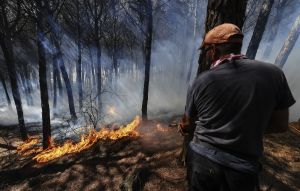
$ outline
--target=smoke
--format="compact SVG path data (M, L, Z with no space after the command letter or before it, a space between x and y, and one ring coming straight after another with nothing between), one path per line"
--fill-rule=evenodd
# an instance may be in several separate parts
M256 60L260 60L265 62L269 62L270 64L274 64L275 60L285 41L289 33L296 18L300 12L300 8L296 6L292 2L288 7L286 7L282 15L282 19L279 25L278 31L273 43L272 49L268 58L264 57L264 52L270 50L266 50L268 43L266 40L268 36L270 30L271 24L271 20L270 18L274 17L274 8L270 15L263 38L261 42L256 56ZM292 51L289 56L287 61L283 68L283 70L286 76L288 83L296 102L290 109L290 121L297 121L300 117L300 102L299 104L300 96L300 87L298 83L300 79L299 75L300 69L298 63L300 59L300 55L298 53L300 49L300 40L299 37ZM242 52L246 53L253 31L253 26L252 30L246 33L244 39Z
M200 43L202 35L198 33L196 41L192 35L184 36L184 29L188 30L188 34L192 34L193 29L192 25L193 21L192 17L186 21L183 15L177 15L173 13L164 19L174 23L168 28L172 29L171 35L163 39L160 36L154 39L151 60L150 85L149 89L148 114L150 119L161 117L162 118L181 114L184 112L186 93L189 83L187 80L187 72L192 59L192 80L196 74L198 53L195 49ZM118 59L119 69L119 76L113 79L113 84L109 84L106 74L111 67L112 63L111 57L107 51L103 51L102 55L103 81L103 87L106 91L101 96L103 103L103 109L105 122L117 122L121 123L132 120L137 115L141 115L142 100L143 96L144 75L143 62L141 50L135 48L134 53L134 57L123 56ZM76 74L75 67L77 60L77 48L76 41L66 33L62 36L62 47L63 55L67 70L73 85L73 94L77 112L78 110L78 93L76 83ZM300 68L298 65L300 44L299 38L287 62L283 69L285 73L294 96L298 101L300 96L299 86L296 82L300 80L298 75ZM300 11L294 11L290 16L282 21L282 26L279 31L274 44L273 51L268 59L263 58L263 54L266 44L263 39L258 51L257 59L267 61L273 63L292 25L296 14ZM41 122L41 115L40 98L38 81L31 81L35 88L33 93L34 101L34 106L27 106L24 91L21 92L22 97L25 121L28 123L33 122ZM8 109L4 92L0 84L0 124L17 124L17 115L14 108L12 111ZM92 62L96 63L95 47L88 45L84 45L82 60L83 69L85 73L84 77L92 81ZM59 115L64 116L68 115L68 103L65 91L64 96L59 98L57 111ZM51 53L54 52L48 38L44 45L47 46L48 56L47 61L48 65L49 75L52 71ZM297 102L291 109L291 120L293 121L298 119L300 115L300 103ZM52 122L54 122L53 113L53 87L49 84L49 102L51 113ZM90 92L95 93L95 88L84 83L84 98L87 100ZM252 34L252 32L248 32L245 37L243 51L245 52ZM198 29L200 29L201 24L205 18L205 11L201 11ZM161 23L156 22L154 29L156 33L164 27ZM36 62L35 59L28 59L26 55L17 53L22 56L29 62ZM179 24L175 26L175 21L179 19ZM85 123L81 118L80 123ZM32 67L38 65L32 63ZM62 80L64 90L64 84Z

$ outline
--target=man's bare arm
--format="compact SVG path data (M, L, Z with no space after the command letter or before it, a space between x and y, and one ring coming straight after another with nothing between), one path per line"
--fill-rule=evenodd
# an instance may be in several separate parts
M283 109L285 110L275 110L272 115L271 119L270 126L266 129L265 134L282 133L287 131L288 130L289 114L289 110L287 109Z

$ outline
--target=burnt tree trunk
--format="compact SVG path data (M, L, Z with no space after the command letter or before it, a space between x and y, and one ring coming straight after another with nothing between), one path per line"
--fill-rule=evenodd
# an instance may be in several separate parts
M101 54L102 54L101 50L101 46L99 40L100 39L96 40L97 58L97 66L96 71L97 83L97 98L98 104L98 108L100 111L102 107L101 98L102 82L102 78L101 74L102 76L101 65Z
M117 19L116 0L113 0L112 3L112 17L113 17L111 29L112 35L112 51L111 49L112 55L111 53L112 61L112 65L110 68L110 70L108 76L110 86L114 87L113 86L113 75L115 79L115 82L118 78L118 55L117 55L119 39L118 35L117 30L119 30L117 26Z
M255 59L258 48L259 48L260 42L263 36L268 19L270 13L274 2L274 0L264 0L259 14L258 19L255 26L253 34L248 47L247 52L246 54L248 58L253 59Z
M267 41L267 45L264 51L263 56L264 58L268 58L269 57L271 52L272 52L274 42L277 35L280 23L280 22L282 19L283 13L286 6L286 0L281 0L278 3L277 7L276 5L276 13L270 25L271 27L270 33L268 35Z
M299 36L300 32L300 16L299 14L295 21L289 34L275 61L275 64L282 68L286 62L290 53L292 50Z
M34 105L33 100L32 94L33 90L33 88L31 82L31 77L30 72L28 68L29 67L24 65L23 67L24 71L24 73L26 81L25 84L26 82L26 89L27 87L26 92L27 92L29 105L32 106Z
M63 95L63 90L61 77L60 72L58 66L57 56L55 55L53 55L52 57L53 67L52 65L53 73L53 80L54 80L53 84L56 80L56 89L57 87L56 94L58 89L58 93L61 98Z
M59 71L58 67L57 60L54 55L52 59L53 65L53 73L52 71L53 79L53 116L56 117L57 115L57 90L59 85L58 84L59 79L60 81ZM62 96L61 94L60 96Z
M24 65L26 64L22 64L21 66L23 70L24 71L20 73L20 75L23 86L26 98L26 101L28 106L32 106L33 105L33 101L31 96L31 92L29 82L30 78L29 80L27 73L26 75L26 69L24 68L28 68Z
M90 61L89 71L90 71L92 75L89 77L90 79L91 84L89 85L92 87L94 87L96 83L95 81L95 77L94 62L93 55L93 51L89 45L88 48L88 53Z
M10 37L5 37L1 35L0 38L0 42L1 46L4 56L7 66L9 76L11 84L12 93L15 104L18 117L18 121L22 140L26 140L28 139L27 132L25 126L23 111L22 106L22 101L20 95L17 79L17 76L15 64L13 49L11 39Z
M81 28L80 23L81 25L81 20L80 15L81 17L80 11L79 2L76 2L77 16L77 39L77 43L78 59L76 67L76 78L78 91L79 99L79 108L80 110L83 106L83 96L82 79L82 47L81 32Z
M43 44L45 40L45 34L44 30L45 20L45 3L46 2L37 0L36 2L37 8L37 42L38 52L39 74L40 91L41 99L42 115L43 133L43 148L46 149L50 146L51 142L51 131L50 116L50 112L48 98L47 77L46 56L45 49Z
M63 58L63 56L62 52L60 48L59 42L57 38L56 34L52 34L52 37L53 41L56 51L55 57L56 57L58 64L59 67L64 81L67 93L68 101L69 108L70 114L73 120L76 120L77 118L75 110L74 100L73 97L73 93L71 83L69 79L68 74L66 70Z
M11 102L7 88L5 80L0 72L0 79L4 89L7 101L9 109L11 109Z
M98 16L95 17L94 28L95 32L94 36L95 38L96 54L96 64L97 62L96 69L97 87L97 94L98 110L101 111L102 107L101 97L102 85L102 76L101 63L101 59L102 53L100 41L100 34L99 34L101 30L99 26L99 23L100 21ZM98 14L97 7L95 1L94 14Z
M195 6L194 9L194 21L193 38L193 42L197 41L196 40L197 27L198 19L198 0L195 0L194 5ZM194 60L194 53L196 52L195 47L193 47L193 51L189 62L188 68L187 79L187 83L191 82L190 81L192 71Z
M242 28L244 24L245 18L245 14L247 3L248 0L230 0L232 1L224 0L209 0L208 2L207 9L207 13L205 27L205 34L210 30L216 26L225 23L231 23L236 25L240 28ZM204 54L201 51L198 62L199 66L198 68L197 75L198 75L202 72L209 69L211 63L207 63L207 61Z
M146 0L146 30L144 46L145 58L144 63L145 61L145 72L144 87L143 92L142 111L142 116L143 120L147 120L147 113L148 99L149 89L150 71L151 57L152 45L153 25L152 5L152 0Z
M62 97L64 95L64 91L63 88L61 75L59 71L59 69L56 71L58 71L57 76L56 74L57 80L58 92L60 97ZM58 62L56 66L58 69Z

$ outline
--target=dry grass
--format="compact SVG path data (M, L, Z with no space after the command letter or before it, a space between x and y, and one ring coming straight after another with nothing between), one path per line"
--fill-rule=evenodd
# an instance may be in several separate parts
M10 159L8 158L7 151L8 147L1 149L4 151L0 160L1 164L0 177L0 190L70 190L74 191L81 190L120 190L120 186L130 172L139 167L145 167L150 170L150 174L144 186L144 190L148 191L161 190L180 191L185 190L186 186L185 177L185 169L178 162L182 139L174 128L169 128L166 123L160 123L160 128L157 128L157 122L153 121L143 126L141 130L141 138L135 139L124 139L114 142L107 143L100 142L94 147L79 154L68 155L61 158L45 164L38 164L29 158L21 158L15 152L15 146L9 147L11 151ZM286 133L278 135L272 135L265 138L265 156L262 161L264 166L264 170L261 174L261 185L264 190L268 189L281 191L294 190L300 190L300 164L300 129L296 123L292 123L295 128L292 128ZM18 139L12 137L9 141L14 141ZM12 135L12 129L7 131ZM4 132L0 130L2 137Z

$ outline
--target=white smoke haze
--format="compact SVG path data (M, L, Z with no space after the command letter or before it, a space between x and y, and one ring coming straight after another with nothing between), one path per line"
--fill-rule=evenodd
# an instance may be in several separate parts
M279 25L277 34L274 40L272 49L268 58L265 58L263 54L267 46L266 39L268 35L268 31L270 24L271 19L269 19L266 28L264 35L257 52L256 59L274 64L275 60L285 41L289 33L296 18L300 13L300 7L294 7L291 5L284 10L282 18ZM299 85L300 77L298 74L300 73L300 64L299 66L300 58L299 52L300 50L300 37L298 39L285 64L283 70L286 76L287 80L296 102L290 109L290 121L297 121L300 117L300 83ZM245 54L247 50L249 42L251 38L253 29L246 33L244 39L242 51ZM270 17L274 17L273 11L270 13Z
M150 77L148 112L150 118L179 115L184 112L186 92L188 85L186 81L186 76L182 71L186 71L188 63L183 63L178 45L170 41L163 41L159 42L155 42L153 46ZM121 122L128 121L141 114L141 106L143 94L144 73L143 69L135 69L133 73L121 72L117 82L114 87L105 87L110 91L101 95L103 100L104 112L106 112L106 122ZM28 106L22 91L22 98L25 123L42 122L41 114L39 84L33 84L35 88L33 94L35 106ZM13 109L11 112L6 105L6 99L2 93L1 96L0 124L7 125L17 124L17 115L13 105ZM77 56L75 42L68 38L68 40L63 40L69 44L75 44L72 46L63 48L64 54L64 60L67 67L69 64L76 63ZM66 97L66 91L63 98L58 96L58 105L57 112L63 116L68 114L68 101ZM73 80L73 93L77 111L78 109L78 99L76 83L76 77ZM51 112L51 117L53 120L53 103L52 92L49 91L49 104ZM103 66L109 65L111 61L106 54L102 54L102 62ZM120 66L128 64L132 64L130 60L123 58L120 62ZM113 115L108 111L113 107L115 111ZM87 55L83 55L84 63L88 60ZM88 94L89 90L84 87L84 91ZM198 58L198 54L194 54L194 59ZM52 87L48 85L48 89L51 90ZM47 64L52 64L50 59ZM73 76L77 76L74 70ZM142 63L137 63L141 65ZM195 69L193 73L195 74Z
M164 40L154 40L151 58L151 65L149 95L148 106L148 114L150 119L157 118L162 118L176 115L180 115L184 112L186 93L189 84L187 81L187 73L190 60L193 59L193 65L191 81L194 77L197 69L198 52L194 52L195 47L198 47L202 37L201 33L195 41L191 35L188 39L182 37L182 28L177 28L173 35ZM105 115L103 123L124 123L131 120L137 115L141 115L143 93L144 75L143 62L141 50L134 50L136 58L127 58L123 57L118 60L120 66L118 79L113 79L113 87L107 86L107 79L103 79L104 87L109 92L102 94L103 108ZM299 75L300 71L299 60L300 41L299 38L283 69L285 73L294 96L297 102L291 109L291 121L299 120L300 115L300 104L298 100L300 99ZM77 61L77 49L76 42L65 33L62 40L62 50L66 67L73 85L73 94L77 113L78 111L78 95L76 83L76 76L75 65ZM296 16L300 11L300 9L282 21L282 26L276 38L270 57L266 59L262 56L266 46L263 39L257 54L257 59L273 63L287 36ZM39 86L36 82L32 82L34 89L33 97L34 101L34 106L28 106L24 95L24 91L21 91L25 121L26 123L41 122L41 112ZM0 124L5 125L17 124L17 117L11 93L10 94L13 110L8 109L4 92L3 87L0 85ZM64 97L58 97L58 106L57 111L60 117L56 118L53 117L53 98L52 87L48 84L49 94L49 101L52 123L55 124L61 122L63 117L69 115L68 108L68 102L65 90L64 82L62 81L64 92ZM82 60L83 70L91 68L91 61L87 49L83 48ZM112 61L105 51L102 54L102 64L103 68L110 68ZM47 61L49 74L52 72L52 62L50 54L52 50L49 43L44 43L47 45L48 55ZM244 42L243 51L245 53L253 31L246 34ZM95 93L96 90L83 85L84 97L86 100L91 89ZM181 44L183 42L188 43L189 50L184 53ZM134 65L132 72L121 70L129 65ZM83 126L84 122L83 118L79 118L78 126L73 126L77 128ZM91 46L94 64L96 58L94 48ZM206 13L204 12L200 14L204 18ZM26 59L30 62L34 62L34 59ZM90 72L86 77L93 76Z

